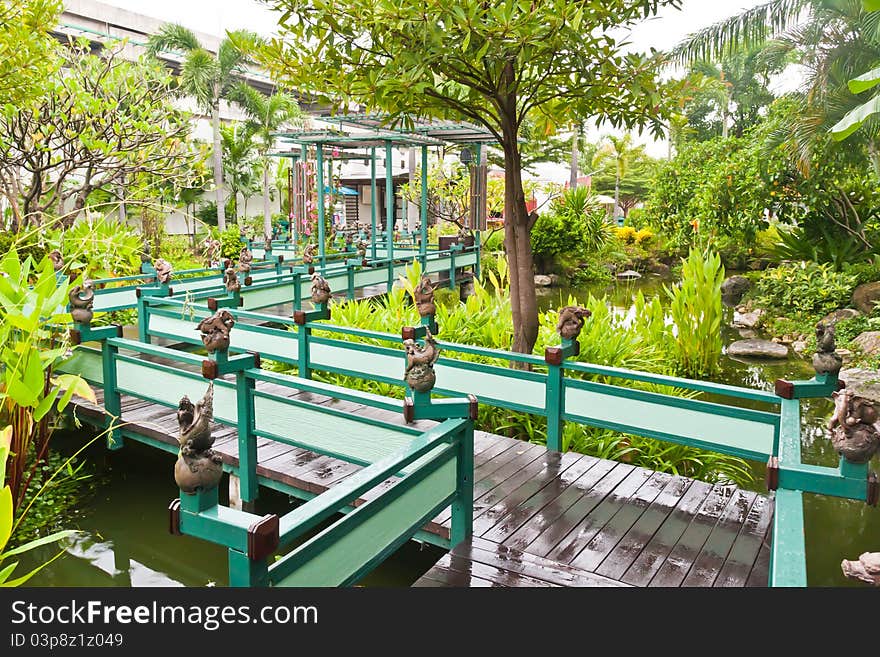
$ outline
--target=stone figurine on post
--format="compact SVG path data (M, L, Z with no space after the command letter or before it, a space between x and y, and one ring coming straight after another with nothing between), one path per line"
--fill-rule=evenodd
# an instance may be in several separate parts
M319 274L316 272L312 274L311 299L312 303L316 305L322 304L326 304L332 296L332 292L330 287L326 280Z
M428 317L433 317L436 312L436 306L434 302L434 293L435 289L430 278L423 276L414 291L414 298L419 315L423 318Z
M173 272L172 264L161 258L156 261L155 266L157 281L161 284L166 284L170 283Z
M241 284L237 276L235 269L231 267L225 268L224 279L224 284L228 294L232 294L240 292Z
M585 323L585 319L591 316L591 312L585 308L577 306L565 306L558 311L558 320L556 330L563 339L576 341Z
M412 339L407 339L403 342L406 353L406 366L404 380L411 389L417 392L428 392L434 387L436 380L434 369L434 364L439 357L440 350L430 330L426 328L425 344L420 346Z
M817 349L813 357L812 362L814 368L817 374L826 374L835 377L839 374L842 364L842 358L835 352L835 326L831 323L819 322L816 327Z
M201 339L208 353L213 353L218 350L223 351L228 349L230 345L230 331L235 323L234 319L230 312L224 308L220 308L214 315L204 319L195 328L201 332Z
M865 552L860 555L858 560L842 560L841 567L844 575L849 578L863 581L876 586L880 587L880 552L871 553Z
M89 325L93 317L93 308L95 293L93 284L91 280L87 279L82 284L72 287L69 293L69 304L71 317L75 323Z
M314 262L314 256L317 245L313 243L309 243L305 248L302 255L302 263L309 265Z
M208 490L217 486L223 474L221 457L213 451L214 438L211 432L211 424L213 417L213 382L211 382L203 398L194 404L185 396L180 400L177 412L179 431L178 441L180 449L174 470L175 481L183 493L193 494L200 490Z
M253 255L246 246L241 249L239 257L239 263L238 267L239 271L245 274L249 273L251 269L251 264L253 260Z
M877 423L878 413L872 401L854 395L848 388L832 393L835 405L834 411L826 426L830 430L832 444L837 452L849 462L859 464L868 462L880 446L880 428Z
M48 256L52 263L54 271L58 272L62 270L64 266L64 262L62 254L59 250L56 249L48 253Z

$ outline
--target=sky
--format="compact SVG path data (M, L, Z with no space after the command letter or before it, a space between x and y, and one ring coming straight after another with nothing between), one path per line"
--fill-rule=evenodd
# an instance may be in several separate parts
M277 33L277 13L256 0L149 0L100 0L104 3L172 22L178 22L194 30L221 36L226 30L249 29L267 36ZM689 33L767 1L765 0L683 0L680 11L667 7L661 9L657 16L635 26L628 37L634 50L669 49ZM636 141L646 145L646 152L655 157L666 157L667 146L665 141L656 141L645 135L636 137ZM787 90L796 86L796 80L791 73L774 81L774 90ZM598 138L604 133L600 131L593 137Z

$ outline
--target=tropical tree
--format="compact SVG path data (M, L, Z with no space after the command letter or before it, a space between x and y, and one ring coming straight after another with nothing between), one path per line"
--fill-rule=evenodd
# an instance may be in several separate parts
M270 198L270 160L269 153L274 143L274 134L287 123L300 119L302 114L295 99L286 93L274 93L268 97L247 84L240 82L235 85L230 95L244 110L248 117L248 132L257 139L256 147L260 157L263 177L263 201L264 235L272 236L272 229Z
M627 174L632 160L639 155L644 154L644 146L633 144L632 134L627 133L619 137L611 135L606 137L604 143L600 146L593 159L593 167L601 167L606 163L612 163L615 175L614 194L614 215L615 219L620 211L620 184Z
M57 43L50 33L62 9L61 0L0 0L0 106L11 104L21 107L40 95L44 81L58 69L58 61L56 54Z
M221 144L223 156L224 175L229 185L233 201L233 219L238 221L238 198L241 193L246 204L248 197L256 187L258 160L257 148L251 128L246 124L238 123L221 127Z
M255 33L243 30L234 31L221 41L215 54L202 45L192 31L178 24L167 24L148 39L148 51L151 56L158 58L162 52L176 50L184 53L179 79L180 91L194 98L202 110L211 115L213 138L213 162L218 226L221 231L225 229L222 148L220 130L220 101L228 96L235 83L241 80L246 66L251 61L247 49L259 43L260 39Z
M873 116L880 112L880 92L875 92L869 100L849 111L831 130L832 136L839 141L845 139L868 122ZM854 79L849 81L848 88L854 94L861 94L875 88L880 82L880 67L874 68ZM880 11L880 0L862 0L865 10L871 12Z
M673 60L685 64L700 61L715 61L738 53L760 50L757 56L767 67L777 67L789 61L799 61L805 73L803 87L797 95L801 108L794 120L780 131L769 147L784 143L803 171L808 172L817 147L822 147L824 136L849 112L863 104L864 99L849 93L848 81L874 66L880 58L880 31L877 27L877 15L870 12L857 0L772 0L690 35L672 51ZM880 178L880 126L874 116L866 117L866 129L860 133L855 146L867 150L876 173Z
M617 189L619 206L625 217L630 210L638 204L646 199L652 190L654 179L657 173L659 162L645 153L643 148L635 147L630 155L628 165L622 177L618 178L616 163L610 159L605 159L603 166L592 174L591 188L594 193L601 194L613 194Z
M173 107L169 97L171 78L166 70L149 61L129 61L122 57L123 43L107 46L99 54L92 54L88 40L81 39L58 51L65 72L45 81L39 98L23 107L8 104L0 107L0 191L9 200L13 217L13 228L41 224L46 213L67 226L72 225L92 193L101 188L117 191L125 188L135 176L153 175L166 181L180 176L193 163L187 147L191 126L188 114Z
M660 59L623 51L616 27L625 27L652 14L662 5L679 6L679 0L608 0L588 3L553 0L537 3L488 3L481 0L428 0L418 3L347 0L331 3L308 0L274 0L270 3L281 12L282 35L263 52L262 62L284 82L329 98L338 108L356 102L370 111L385 112L388 123L405 122L407 116L434 117L475 122L494 136L504 153L505 183L505 245L511 273L510 289L514 335L512 349L531 353L539 333L530 233L539 215L527 211L522 181L521 127L529 119L549 134L577 117L608 121L616 128L650 125L657 136L661 133L665 98L655 74Z

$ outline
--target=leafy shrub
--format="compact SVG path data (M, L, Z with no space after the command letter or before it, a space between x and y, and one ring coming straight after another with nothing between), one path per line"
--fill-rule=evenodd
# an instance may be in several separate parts
M47 236L48 250L59 249L71 271L83 270L87 276L94 278L107 278L134 274L139 271L143 242L141 235L132 227L109 218L100 216L79 221L68 229L58 229L50 231Z
M648 242L652 241L654 237L653 231L649 228L645 227L640 229L635 233L634 238L635 243L641 245Z
M621 227L615 227L614 231L618 239L627 244L633 244L636 242L636 238L635 238L637 231L633 226L626 225Z
M798 226L787 227L779 226L777 230L778 240L772 250L772 254L781 259L800 260L831 264L836 271L842 271L847 264L863 260L871 255L867 248L841 231L836 231L823 222L806 227Z
M0 232L0 254L7 253L14 247L18 252L22 261L25 260L28 256L32 257L35 262L39 262L47 250L44 246L39 243L36 233L32 232L18 234L4 230Z
M237 259L241 251L243 245L241 241L240 227L236 224L232 224L227 227L225 231L221 232L219 238L221 242L221 256L225 258Z
M783 313L801 313L826 314L847 304L850 298L856 283L856 277L848 273L835 271L831 263L797 262L766 270L757 281L752 295L759 306L770 308Z
M871 261L847 265L843 267L843 271L855 277L855 285L859 285L880 280L880 261L876 258Z
M612 233L612 227L606 222L604 211L593 205L588 188L579 187L568 191L554 201L550 211L540 216L531 232L531 240L533 253L537 261L544 264L553 257L573 254L584 255L602 248Z
M492 231L487 238L483 238L481 245L481 250L489 252L504 251L504 230Z

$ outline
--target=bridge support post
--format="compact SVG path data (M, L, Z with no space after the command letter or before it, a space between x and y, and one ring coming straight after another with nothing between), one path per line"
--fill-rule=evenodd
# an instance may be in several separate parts
M107 447L111 450L117 450L123 447L123 440L120 429L116 426L121 417L121 396L118 390L117 382L116 359L118 348L104 339L101 344L102 348L102 366L104 390L104 403L105 411L108 416L107 421Z
M576 339L572 340L563 338L561 347L548 347L545 351L545 361L548 366L547 382L545 390L545 409L547 416L547 448L556 451L563 451L563 445L562 436L563 432L564 396L564 362L567 357L579 353L579 344Z
M257 499L259 486L256 472L257 464L257 439L255 433L255 424L254 401L255 381L247 377L244 371L237 371L236 377L237 432L238 436L239 474L239 490L240 498L244 504L243 508Z
M474 453L474 438L473 421L470 421L459 439L459 452L457 460L456 489L456 497L451 506L450 549L454 547L473 535L473 509L474 491L473 487Z
M449 281L449 289L455 290L456 284L456 270L455 259L456 245L450 245L450 258Z
M229 587L242 587L265 586L268 581L268 567L266 559L256 560L251 560L246 554L230 548L228 549L229 569Z

